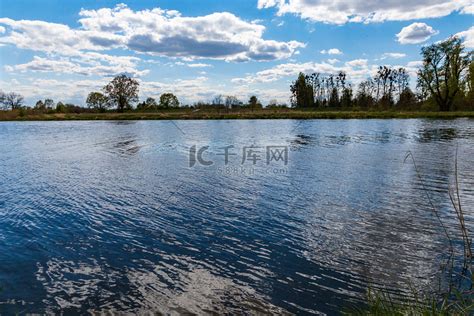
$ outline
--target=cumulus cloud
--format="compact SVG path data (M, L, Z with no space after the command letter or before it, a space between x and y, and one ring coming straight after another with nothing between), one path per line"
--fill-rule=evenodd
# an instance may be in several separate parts
M214 13L206 16L184 17L177 11L157 8L151 10L133 11L122 3L115 7L80 11L79 28L72 28L67 25L34 20L15 20L8 18L0 18L0 45L9 44L24 49L45 53L47 57L36 56L31 62L7 67L8 71L33 71L99 75L104 76L120 73L129 73L135 76L145 75L147 71L138 69L137 61L129 57L113 56L101 52L114 49L182 59L188 61L204 58L238 62L245 61L271 61L290 57L306 44L295 41L286 42L263 39L265 27L254 22L247 22L228 12ZM188 67L208 67L203 63L190 63Z
M27 63L10 66L9 65L5 66L5 70L9 72L25 72L29 71L36 72L43 72L60 73L84 75L85 76L91 75L102 76L115 76L119 74L124 73L134 76L140 76L145 75L150 71L146 70L140 71L136 69L135 64L131 59L120 58L114 61L112 56L104 55L95 56L94 54L90 55L86 54L83 58L71 58L63 57L56 59L34 56L32 61ZM105 60L107 61L104 65L96 60ZM108 57L112 59L107 62Z
M358 68L367 67L368 61L367 59L357 59L355 60L354 60L346 62L346 65L351 67Z
M394 59L398 59L406 57L406 54L404 53L384 53L381 58L381 60L388 59L386 58Z
M212 65L204 63L191 63L187 64L188 67L195 68L199 68L212 67Z
M70 54L72 55L77 54L81 50L102 50L106 48L91 42L90 37L98 37L106 35L100 35L96 32L92 32L81 30L74 30L66 25L33 20L15 20L7 18L0 18L0 24L6 26L6 30L0 38L0 43L7 44L11 44L19 48L52 53L57 53L65 55Z
M461 13L466 14L474 14L474 5L471 1L471 4L467 6L464 7L461 11Z
M14 91L24 96L28 105L33 105L39 99L51 98L54 100L60 100L64 102L73 102L79 104L83 104L87 94L91 91L99 91L105 84L100 80L72 80L50 79L34 79L22 80L19 83L14 79L10 81L0 81L1 86L7 91Z
M232 79L232 83L241 84L267 83L276 81L286 77L295 78L300 72L307 73L313 73L315 72L325 74L333 74L342 71L346 72L350 78L355 82L365 78L373 73L373 67L369 67L367 59L356 59L345 63L344 66L336 66L333 64L325 62L317 63L313 62L301 63L289 63L281 64L271 68L257 72L256 74L249 75L243 78L236 78Z
M473 49L474 47L474 26L465 31L460 32L456 34L455 35L463 39L464 39L464 44L466 48L470 48Z
M407 63L407 67L410 68L418 68L422 66L423 66L423 61L411 61Z
M273 7L278 9L278 15L291 14L295 14L304 19L320 22L335 24L344 24L349 22L358 23L368 23L388 21L398 21L441 17L456 12L468 14L473 12L472 0L420 0L416 1L408 0L390 0L376 1L354 0L340 0L336 1L324 0L258 0L258 9L272 8Z
M339 49L335 48L330 48L332 49L324 50L320 51L321 54L336 55L342 55L343 53Z
M438 34L439 32L435 30L430 26L425 23L416 22L404 27L397 35L398 41L402 44L416 44L421 43L426 41L434 35Z
M81 10L79 22L84 29L92 32L112 34L114 36L119 36L124 46L135 51L163 56L174 57L203 58L221 59L229 61L264 60L272 60L286 58L292 56L299 47L304 47L304 44L296 41L283 42L262 39L265 28L259 21L247 22L229 12L219 12L204 16L190 17L183 17L178 11L168 11L157 8L151 10L133 11L123 4L112 9L106 8L95 10Z

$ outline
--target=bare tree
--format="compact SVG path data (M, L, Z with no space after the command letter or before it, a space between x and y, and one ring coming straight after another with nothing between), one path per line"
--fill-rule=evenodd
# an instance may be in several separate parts
M225 104L226 108L230 108L228 109L235 107L240 104L240 101L236 98L238 97L232 96L227 96L225 100Z
M14 92L9 92L11 93L1 93L0 100L3 105L4 109L9 109L13 110L21 108L24 102L24 97L21 95Z
M216 106L220 106L224 105L224 101L223 98L225 98L221 95L216 95L212 101L212 104Z
M2 91L0 91L0 109L5 110L7 109L5 103L6 94Z
M52 109L54 105L54 101L51 99L45 99L44 104L47 110L48 109Z

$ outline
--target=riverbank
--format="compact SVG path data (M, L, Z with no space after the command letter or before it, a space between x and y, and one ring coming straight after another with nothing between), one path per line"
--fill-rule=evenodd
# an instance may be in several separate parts
M168 110L152 112L134 112L118 113L114 112L98 113L89 112L81 113L26 113L18 111L0 111L0 121L40 121L81 120L174 120L229 119L380 119L403 118L421 118L448 119L464 117L469 118L474 118L474 111L438 112L386 111L331 111L309 110L285 109L265 109L252 111L250 110L205 110L180 109L176 110Z

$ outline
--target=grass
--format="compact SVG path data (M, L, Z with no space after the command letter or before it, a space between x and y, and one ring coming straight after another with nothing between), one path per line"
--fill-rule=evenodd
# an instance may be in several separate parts
M363 308L355 308L345 314L350 315L392 315L396 316L417 315L427 315L471 315L474 310L474 303L472 295L469 296L462 293L453 291L454 298L446 294L440 297L434 296L418 297L415 292L413 299L402 302L395 301L388 295L383 292L373 292L369 290L367 297L367 306Z
M40 113L32 111L0 111L0 121L24 121L89 120L178 120L226 119L380 119L403 118L420 118L449 119L463 117L474 118L474 111L439 112L421 111L374 111L334 110L330 111L322 110L280 109L240 110L201 110L197 111L190 109L177 109L175 110L165 110L153 112L134 112L118 113L114 112L98 113L87 112L83 113Z

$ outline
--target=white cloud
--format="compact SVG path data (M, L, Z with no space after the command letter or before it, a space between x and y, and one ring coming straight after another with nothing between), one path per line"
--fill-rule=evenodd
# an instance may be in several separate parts
M82 17L79 21L84 29L97 32L107 32L117 36L121 35L123 44L132 50L162 56L221 59L229 61L264 60L272 60L290 57L300 47L304 47L304 44L294 41L282 42L263 39L264 26L256 23L260 21L247 22L228 12L219 12L204 16L190 17L184 17L173 10L173 15L168 11L159 9L136 11L131 10L124 5L120 5L113 9L107 8L96 10L81 10L80 15Z
M464 39L464 44L466 48L468 48L473 49L474 47L474 26L465 31L460 32L456 34L455 35L463 39Z
M343 53L339 49L335 48L330 48L332 49L324 50L320 51L321 54L336 55L342 55Z
M194 68L199 68L212 67L212 65L204 63L191 63L186 65L189 67Z
M424 23L415 22L403 28L397 35L398 41L402 44L416 44L421 43L426 41L434 35L438 34L439 32L435 30L430 26Z
M347 62L346 61L346 65L351 67L358 68L367 67L368 61L367 59L358 59L354 60L351 61Z
M6 29L4 28L6 27L0 26L0 34L1 34L5 33Z
M44 79L33 79L21 80L19 84L15 79L8 81L0 81L0 85L7 91L14 91L21 94L25 97L27 104L31 106L39 99L51 98L56 101L69 102L79 105L84 105L87 95L92 91L99 91L111 79L110 77L98 80ZM198 77L193 79L177 80L167 82L149 81L138 79L140 83L139 94L141 101L149 96L157 98L163 93L168 92L175 93L182 102L192 102L196 100L211 100L212 96L219 94L233 94L225 89L219 89L215 84L211 84L206 77ZM239 92L243 94L243 90Z
M350 79L354 82L360 81L373 73L372 67L369 67L366 59L358 59L352 61L346 62L344 66L339 67L329 63L324 62L320 63L311 62L303 63L289 63L281 64L271 68L258 72L255 74L250 74L243 78L236 78L232 79L232 82L238 84L243 84L264 83L273 82L287 77L293 79L301 72L308 74L311 73L333 74L342 71L346 72Z
M54 59L50 58L43 58L38 56L34 56L32 61L24 64L20 64L12 66L9 65L5 66L5 70L9 72L25 72L29 71L36 72L45 72L58 73L75 74L87 76L91 75L100 76L114 76L122 73L126 73L133 76L141 76L147 74L148 70L137 71L134 63L127 60L122 64L119 59L114 61L110 61L106 64L104 64L97 62L97 58L104 58L96 56L92 57L86 54L83 58L74 58L62 57ZM102 55L112 58L112 56ZM87 58L91 58L89 62Z
M472 0L420 0L416 1L408 0L389 0L377 1L355 0L339 0L335 1L327 0L258 0L258 9L270 8L274 7L278 9L278 15L291 14L299 15L301 18L313 21L335 24L344 24L349 22L358 23L368 23L388 21L398 21L442 17L457 11L464 13L473 13L473 9Z
M388 59L386 58L394 59L398 59L406 57L406 54L404 53L384 53L381 58L381 60Z
M466 14L474 14L474 5L471 1L471 4L467 6L464 7L461 11L461 13Z
M7 26L5 35L0 37L0 43L14 45L19 48L52 53L56 53L64 55L75 55L81 50L103 50L114 46L110 42L115 38L114 44L119 44L119 39L111 35L107 38L109 42L106 48L100 45L94 44L94 39L105 38L106 35L102 33L82 30L74 30L66 25L41 21L25 20L14 20L7 18L0 18L0 24Z
M56 101L70 102L74 102L80 105L84 104L87 94L91 91L98 91L106 84L100 80L72 80L50 79L30 79L28 80L21 80L19 83L14 80L8 81L0 81L1 86L5 88L8 91L14 91L24 96L28 105L33 106L38 99L51 98Z
M5 34L0 37L0 44L11 44L19 48L70 56L79 55L84 51L101 51L116 48L159 56L176 57L188 60L203 58L231 61L268 61L291 57L298 49L306 45L296 41L283 42L263 39L265 26L245 21L228 12L220 12L204 16L184 17L177 11L168 11L157 8L150 10L134 11L121 3L114 8L104 8L96 10L80 10L80 28L72 28L63 24L29 20L15 20L7 18L0 18L0 26L5 29Z
M411 61L407 63L407 67L410 68L418 68L422 66L423 66L423 61Z

